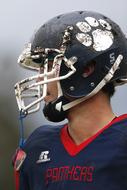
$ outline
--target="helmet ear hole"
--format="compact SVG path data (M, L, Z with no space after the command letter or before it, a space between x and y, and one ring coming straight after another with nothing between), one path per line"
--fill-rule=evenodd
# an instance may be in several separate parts
M85 66L82 76L85 78L89 77L94 71L95 69L95 63L96 65L95 61L91 61L91 62L86 65L88 66Z

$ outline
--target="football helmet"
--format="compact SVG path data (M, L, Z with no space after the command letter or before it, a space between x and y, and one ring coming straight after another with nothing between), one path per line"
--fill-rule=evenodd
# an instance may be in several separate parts
M37 71L36 75L27 78L15 84L15 92L19 110L26 114L32 113L38 110L41 102L47 94L47 87L48 83L55 81L57 82L58 90L58 96L56 100L51 102L44 106L44 114L50 121L58 122L67 118L67 113L70 108L91 97L101 90L106 84L112 82L115 86L123 84L127 82L127 41L125 36L118 25L110 19L103 15L95 12L85 11L76 11L61 15L60 15L43 24L35 34L30 44L29 42L20 56L19 55L18 63L25 68ZM93 61L95 66L93 73L89 76L84 75L84 69ZM33 100L26 105L27 99ZM37 83L37 78L41 78L43 79Z

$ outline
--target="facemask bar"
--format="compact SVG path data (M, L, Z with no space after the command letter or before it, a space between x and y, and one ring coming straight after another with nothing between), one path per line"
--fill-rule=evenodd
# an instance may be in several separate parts
M49 62L48 58L45 60L43 73L38 75L27 78L15 84L15 93L18 106L19 110L23 112L25 114L29 114L38 111L38 110L40 107L40 103L44 98L47 94L47 84L51 82L56 81L63 80L69 77L73 74L74 74L76 70L74 66L74 64L77 60L77 58L76 57L72 57L69 59L68 59L62 54L58 54L54 59L52 69L51 71L48 71L48 66ZM69 70L67 74L63 76L59 76L59 73L61 64L65 64L69 69ZM28 105L25 105L25 100L28 98L37 98L37 99ZM37 82L36 82L38 78L42 78L44 80ZM49 49L45 49L46 52L52 51ZM34 108L32 107L37 106ZM60 53L59 49L57 52L59 51Z
M15 88L15 93L18 106L19 110L25 115L38 111L40 107L40 102L37 100L39 100L44 97L45 97L47 89L47 84L44 84L43 87L43 96L42 93L41 85L39 85L35 87L34 86L30 88L28 86L29 82L31 82L37 79L37 77L33 76L34 77L30 77L25 79L20 82L16 83ZM26 106L24 101L28 99L37 99L33 101L33 102ZM44 72L48 71L47 70L47 64L45 64L45 67ZM46 81L47 76L45 75L44 77Z
M31 43L28 43L25 48L21 55L19 56L18 63L22 66L26 68L34 70L39 71L42 66L42 65L33 60L39 59L40 57L42 58L44 62L43 61L44 72L41 74L27 78L15 84L15 93L18 106L20 112L22 112L26 115L37 111L40 107L40 103L44 98L47 94L47 84L54 81L57 81L58 91L58 97L59 97L61 93L59 81L67 78L74 74L76 70L74 66L73 66L76 61L77 63L77 57L72 57L68 60L64 55L65 51L68 44L70 42L71 32L74 28L71 26L69 26L65 29L63 37L63 41L61 45L60 50L52 48L43 48L37 47L37 48L32 54L31 47ZM49 72L48 70L48 66L49 60L48 56L50 52L55 52L57 55L54 57L52 70ZM67 74L63 76L59 76L59 74L61 63L66 65L67 66L69 70ZM27 99L28 98L37 98L33 102L27 105L25 105L25 99ZM38 78L43 78L43 80L39 82L36 82Z

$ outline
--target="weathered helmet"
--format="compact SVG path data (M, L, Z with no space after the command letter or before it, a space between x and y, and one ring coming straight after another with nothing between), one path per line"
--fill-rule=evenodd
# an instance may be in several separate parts
M50 20L40 27L34 36L33 40L28 45L19 58L20 65L26 68L38 71L43 67L43 73L38 73L38 75L25 79L15 85L16 96L19 108L21 111L28 113L38 110L39 107L32 109L35 105L39 104L47 94L47 84L53 81L57 81L59 90L58 98L44 107L44 113L47 118L52 121L61 121L67 117L67 110L81 102L93 96L99 91L108 83L113 82L114 86L124 84L127 80L127 41L125 36L118 25L108 18L99 13L86 11L77 11L61 15L58 16ZM88 77L84 75L84 70L91 62L95 62L95 68L93 73ZM38 98L26 106L24 103L24 97L31 97L26 95L26 91L36 93L32 96ZM43 77L43 81L31 83L31 81L35 80L38 76ZM48 72L48 65L53 61L52 68ZM53 73L55 77L48 79Z

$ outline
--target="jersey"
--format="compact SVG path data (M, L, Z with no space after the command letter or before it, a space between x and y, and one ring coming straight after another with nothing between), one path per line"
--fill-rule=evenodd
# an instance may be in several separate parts
M19 190L86 190L108 190L127 190L127 115L125 114L116 118L102 129L94 135L79 145L76 145L71 138L68 133L68 125L54 126L47 125L39 128L34 131L25 143L22 149L23 152L25 152L26 156L18 172L19 174Z

